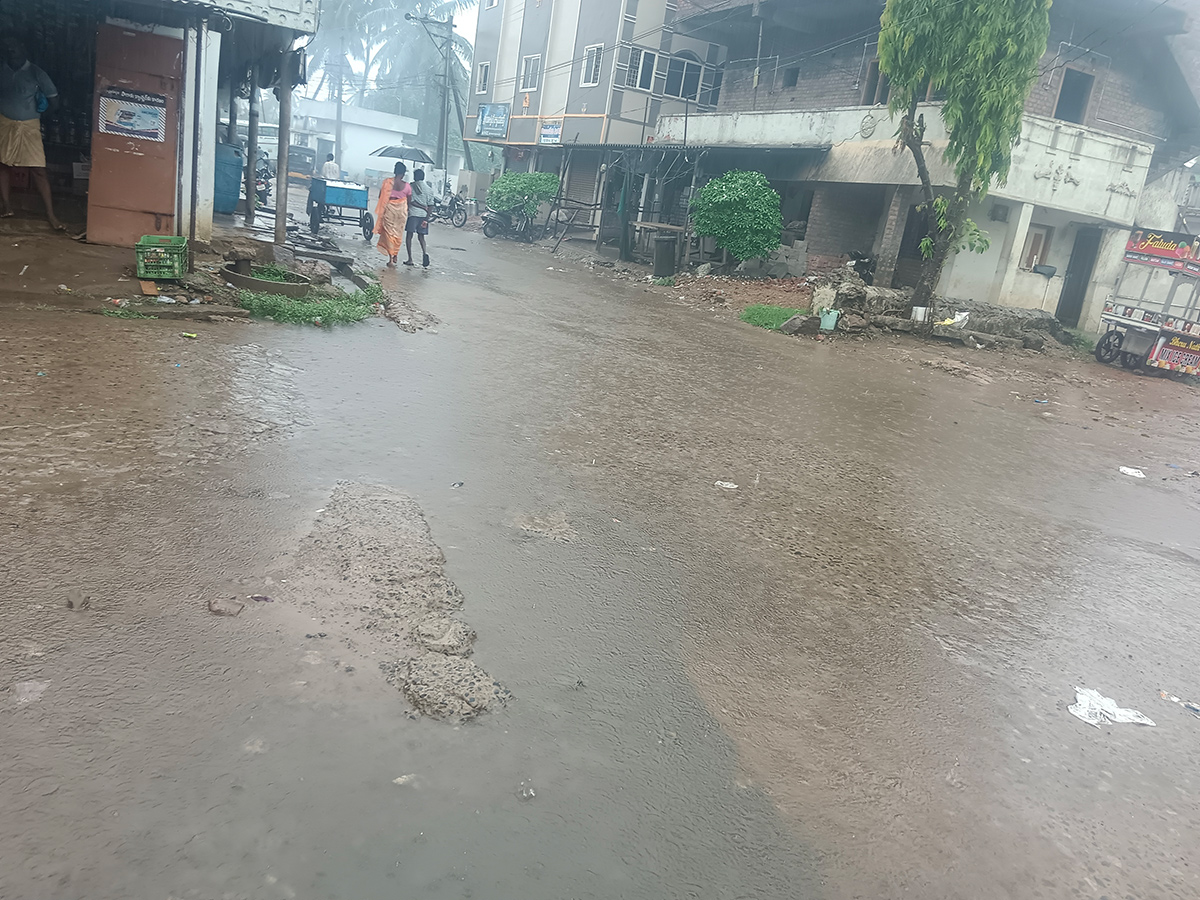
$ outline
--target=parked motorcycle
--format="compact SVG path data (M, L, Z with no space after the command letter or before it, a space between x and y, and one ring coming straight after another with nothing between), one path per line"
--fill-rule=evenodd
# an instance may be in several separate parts
M433 201L430 211L430 221L449 221L455 228L461 228L466 224L467 214L464 201L459 195L452 194L445 198Z
M268 207L270 198L272 181L270 163L265 152L260 150L259 155L255 168L255 191L259 207Z
M531 242L537 239L536 228L533 221L526 216L509 211L503 211L495 210L489 207L483 216L483 232L486 237L493 238L501 236L520 241Z

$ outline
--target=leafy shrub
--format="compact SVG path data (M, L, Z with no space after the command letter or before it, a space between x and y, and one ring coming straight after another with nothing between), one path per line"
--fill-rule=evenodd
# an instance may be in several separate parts
M508 172L496 179L487 190L487 205L497 211L518 213L528 218L534 217L541 203L552 201L558 194L560 183L558 176L552 173L530 173Z
M708 182L698 193L691 206L691 214L697 235L714 237L718 245L739 260L764 257L780 246L782 223L779 194L770 187L765 175L757 172L731 171Z

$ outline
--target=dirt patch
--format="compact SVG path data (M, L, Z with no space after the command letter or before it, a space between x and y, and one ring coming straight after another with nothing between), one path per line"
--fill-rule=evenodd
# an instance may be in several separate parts
M379 667L389 682L400 688L418 711L437 718L469 719L508 699L510 693L475 664L462 658L472 653L476 632L453 614L463 606L463 595L444 573L445 556L433 540L419 504L390 487L346 482L337 485L300 549L301 566L290 582L296 598L349 625L352 635L345 638L347 646L384 658Z
M463 721L471 719L492 708L505 705L511 698L511 693L472 661L431 652L405 663L385 663L380 665L389 682L400 688L406 697L418 711L431 717Z

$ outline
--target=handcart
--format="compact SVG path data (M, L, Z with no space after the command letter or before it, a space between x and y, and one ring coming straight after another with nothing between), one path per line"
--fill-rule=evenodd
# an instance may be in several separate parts
M359 225L366 240L371 241L374 228L374 218L368 210L368 190L366 186L357 183L327 180L313 176L308 197L308 209L310 228L314 234L318 233L321 222Z
M1200 322L1126 304L1119 301L1107 301L1100 320L1107 328L1096 344L1095 357L1100 363L1118 363L1129 369L1154 368L1191 375L1200 375Z

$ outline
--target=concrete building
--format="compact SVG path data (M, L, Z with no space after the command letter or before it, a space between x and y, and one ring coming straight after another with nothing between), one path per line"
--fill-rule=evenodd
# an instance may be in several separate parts
M130 247L143 234L181 235L203 242L211 237L219 126L217 116L218 91L231 72L245 71L250 65L275 73L283 52L301 34L316 31L318 0L194 0L166 3L149 0L117 0L101 4L86 0L0 0L0 32L24 39L31 59L46 70L59 88L60 109L43 117L48 170L54 191L66 201L86 198L87 236L93 242ZM25 185L17 183L17 203Z
M1025 120L1007 184L997 185L971 215L989 234L992 247L984 254L960 253L949 262L939 286L941 294L1050 310L1068 325L1096 329L1104 300L1122 290L1125 249L1147 187L1176 170L1200 145L1199 86L1187 61L1196 46L1198 24L1179 6L1146 0L1059 0L1052 7L1050 43L1026 107ZM879 258L875 283L905 285L915 280L924 221L915 208L917 180L911 157L894 149L895 126L886 109L888 86L876 59L880 2L873 0L696 3L680 0L680 28L695 37L725 40L729 52L717 109L685 118L675 115L660 116L653 136L658 143L686 142L706 146L772 149L766 170L784 195L785 218L807 221L807 247L812 261L833 263L854 251L874 253ZM954 177L938 151L947 145L935 96L925 108L935 185L949 189Z
M915 281L924 226L917 205L917 176L910 155L895 151L895 125L887 110L888 85L876 58L881 0L649 0L539 4L516 0L483 0L476 51L474 138L503 145L506 166L563 172L568 198L600 209L593 219L603 233L628 185L615 182L614 170L633 170L637 219L680 222L695 184L732 167L765 172L782 197L785 222L803 223L810 263L817 269L838 264L857 251L877 256L876 283L904 286ZM971 215L992 239L986 254L959 254L948 264L939 287L942 294L1052 310L1067 324L1095 329L1104 300L1126 290L1125 246L1135 225L1166 229L1176 222L1141 222L1156 211L1142 196L1200 148L1200 22L1186 0L1055 0L1049 44L1031 95L1008 182L997 186ZM939 151L947 144L935 95L924 107L936 185L948 189L954 180Z
M389 176L396 160L371 155L375 150L392 145L418 147L418 121L411 117L397 115L345 104L342 109L343 149L339 164L351 180L362 183L374 183L380 174ZM332 100L317 100L298 98L294 101L293 131L297 142L307 139L307 145L316 151L318 168L324 161L327 154L335 152L337 120L336 102ZM442 170L429 170L427 177L433 183ZM457 169L457 162L451 168Z

